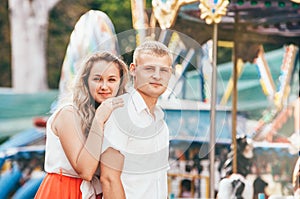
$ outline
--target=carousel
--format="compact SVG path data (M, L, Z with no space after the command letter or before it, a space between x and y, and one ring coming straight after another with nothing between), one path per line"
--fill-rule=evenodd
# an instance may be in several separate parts
M170 87L159 101L166 114L166 121L170 129L170 155L169 194L170 198L214 198L220 181L220 169L226 161L229 150L231 150L231 173L239 173L238 159L240 151L241 136L245 134L253 140L254 149L261 154L268 153L270 147L279 161L283 155L289 156L288 161L295 160L295 150L291 156L290 147L299 148L293 141L299 132L299 116L295 112L299 99L299 57L300 35L300 2L296 0L235 0L231 1L221 0L152 0L152 9L147 9L144 1L131 0L133 29L116 35L113 23L104 12L92 10L86 13L78 20L71 35L62 68L58 95L68 95L70 83L76 74L80 61L94 51L108 50L125 58L130 57L136 46L146 39L154 39L165 43L174 54L174 73L170 82ZM35 121L35 128L18 133L0 146L0 165L2 169L0 181L0 190L0 198L11 196L15 198L33 197L43 178L43 162L46 118L40 118ZM228 63L218 63L218 53L223 47L231 51ZM278 133L292 119L294 128L283 136ZM254 124L248 127L248 114L256 116ZM277 49L265 49L266 44L277 47ZM256 156L256 161L263 161L262 156ZM248 92L255 87L254 93ZM54 101L51 107L56 107ZM272 57L277 59L271 62Z
M215 122L215 104L227 105L231 95L231 114L232 118L231 133L233 157L233 173L237 173L237 143L236 139L238 126L237 112L245 108L239 102L238 98L242 100L246 97L239 94L244 91L238 87L239 83L252 84L246 79L253 79L247 75L246 69L251 65L257 68L261 90L267 99L268 105L264 107L260 117L248 136L254 140L257 146L265 146L262 148L291 148L299 146L292 143L293 137L299 137L299 116L297 116L297 104L299 104L299 70L300 21L299 14L299 1L270 1L266 0L256 1L239 0L235 1L203 1L152 1L153 11L150 17L150 26L157 23L163 29L172 28L191 37L204 46L208 40L212 40L211 54L212 74L210 78L210 94L209 98L210 106L210 137L209 141L210 149L209 196L214 198L215 186L214 166L216 137ZM217 50L223 47L232 49L232 74L228 80L220 99L215 99L220 88L217 82L220 81L216 74L221 65L217 63ZM264 46L273 45L283 48L282 59L277 66L280 72L274 75L274 66L269 65L270 61L265 58L269 56L265 51ZM280 129L287 122L288 118L294 122L293 129L283 135L278 133ZM252 94L248 92L246 98L258 97L258 93ZM255 104L255 99L247 102ZM252 87L245 87L251 91Z

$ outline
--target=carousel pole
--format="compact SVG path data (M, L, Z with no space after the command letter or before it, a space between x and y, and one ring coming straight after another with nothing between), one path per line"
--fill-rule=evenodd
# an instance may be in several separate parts
M226 14L227 6L230 2L227 0L209 0L211 1L204 0L200 0L200 4L199 7L201 11L200 17L205 20L206 24L213 24L213 41L212 64L212 72L211 95L210 119L210 135L209 150L210 148L209 158L210 162L209 193L210 198L215 198L215 143L216 145L215 130L216 107L217 79L217 54L218 26L217 24L221 22L221 17Z
M216 87L217 79L217 42L218 26L215 22L213 25L213 43L212 64L212 75L211 94L211 98L210 123L210 141L209 145L210 151L209 157L210 161L210 198L214 198L215 194L215 186L214 188L215 182L215 171L214 167L215 157L215 131L216 105L216 101L217 85Z
M237 97L238 99L237 92L237 81L238 77L237 72L238 62L237 53L238 49L237 45L238 45L237 41L235 38L234 47L234 57L233 76L233 82L232 101L232 146L233 154L232 167L233 173L237 173L237 142L236 138L237 132L236 134L236 129L237 121L236 123L237 115Z
M235 38L234 36L233 56L233 60L234 64L233 69L233 81L232 100L232 146L233 155L232 166L232 171L233 173L237 173L237 138L236 140L237 133L236 129L237 123L237 106L238 96L237 92L238 72L239 63L238 54L238 50L240 46L239 47L238 24L237 26L239 19L238 14L236 11L234 19L235 20L234 27L235 32L234 30Z
M149 24L146 12L145 11L145 0L131 0L131 5L132 19L133 27L136 31L136 46L138 46L145 40L146 36L146 29L150 26L147 24Z

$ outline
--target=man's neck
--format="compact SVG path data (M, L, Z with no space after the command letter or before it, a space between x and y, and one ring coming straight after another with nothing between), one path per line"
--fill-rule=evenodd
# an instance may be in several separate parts
M154 116L154 111L158 98L154 97L149 97L151 96L146 95L143 93L139 91L138 91L140 95L141 95L147 106L151 114Z

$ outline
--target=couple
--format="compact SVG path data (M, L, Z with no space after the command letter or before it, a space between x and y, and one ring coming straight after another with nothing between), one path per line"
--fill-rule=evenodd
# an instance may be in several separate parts
M102 195L105 199L116 198L138 198L156 199L167 198L167 181L169 134L167 126L163 119L164 115L162 110L156 104L159 97L166 89L171 76L172 66L172 56L165 44L155 41L147 41L137 47L133 55L133 63L130 64L129 71L133 79L134 88L127 92L125 90L128 78L128 72L126 64L120 59L109 53L97 53L91 56L84 64L78 73L73 93L73 102L61 104L48 120L47 131L45 166L46 175L35 197L36 198L102 198Z

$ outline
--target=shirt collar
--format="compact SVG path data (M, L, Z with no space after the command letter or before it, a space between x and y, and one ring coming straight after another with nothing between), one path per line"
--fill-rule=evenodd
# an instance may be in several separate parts
M130 96L131 94L131 99L137 112L140 113L144 110L149 111L147 106L145 102L142 97L136 89L132 88L133 89L129 90Z
M149 110L144 100L140 94L136 89L133 88L128 91L130 94L131 95L131 99L137 112L138 113L142 113L140 112L145 111L151 115ZM156 105L154 109L154 113L156 120L160 120L164 118L164 113L161 108L157 105Z

